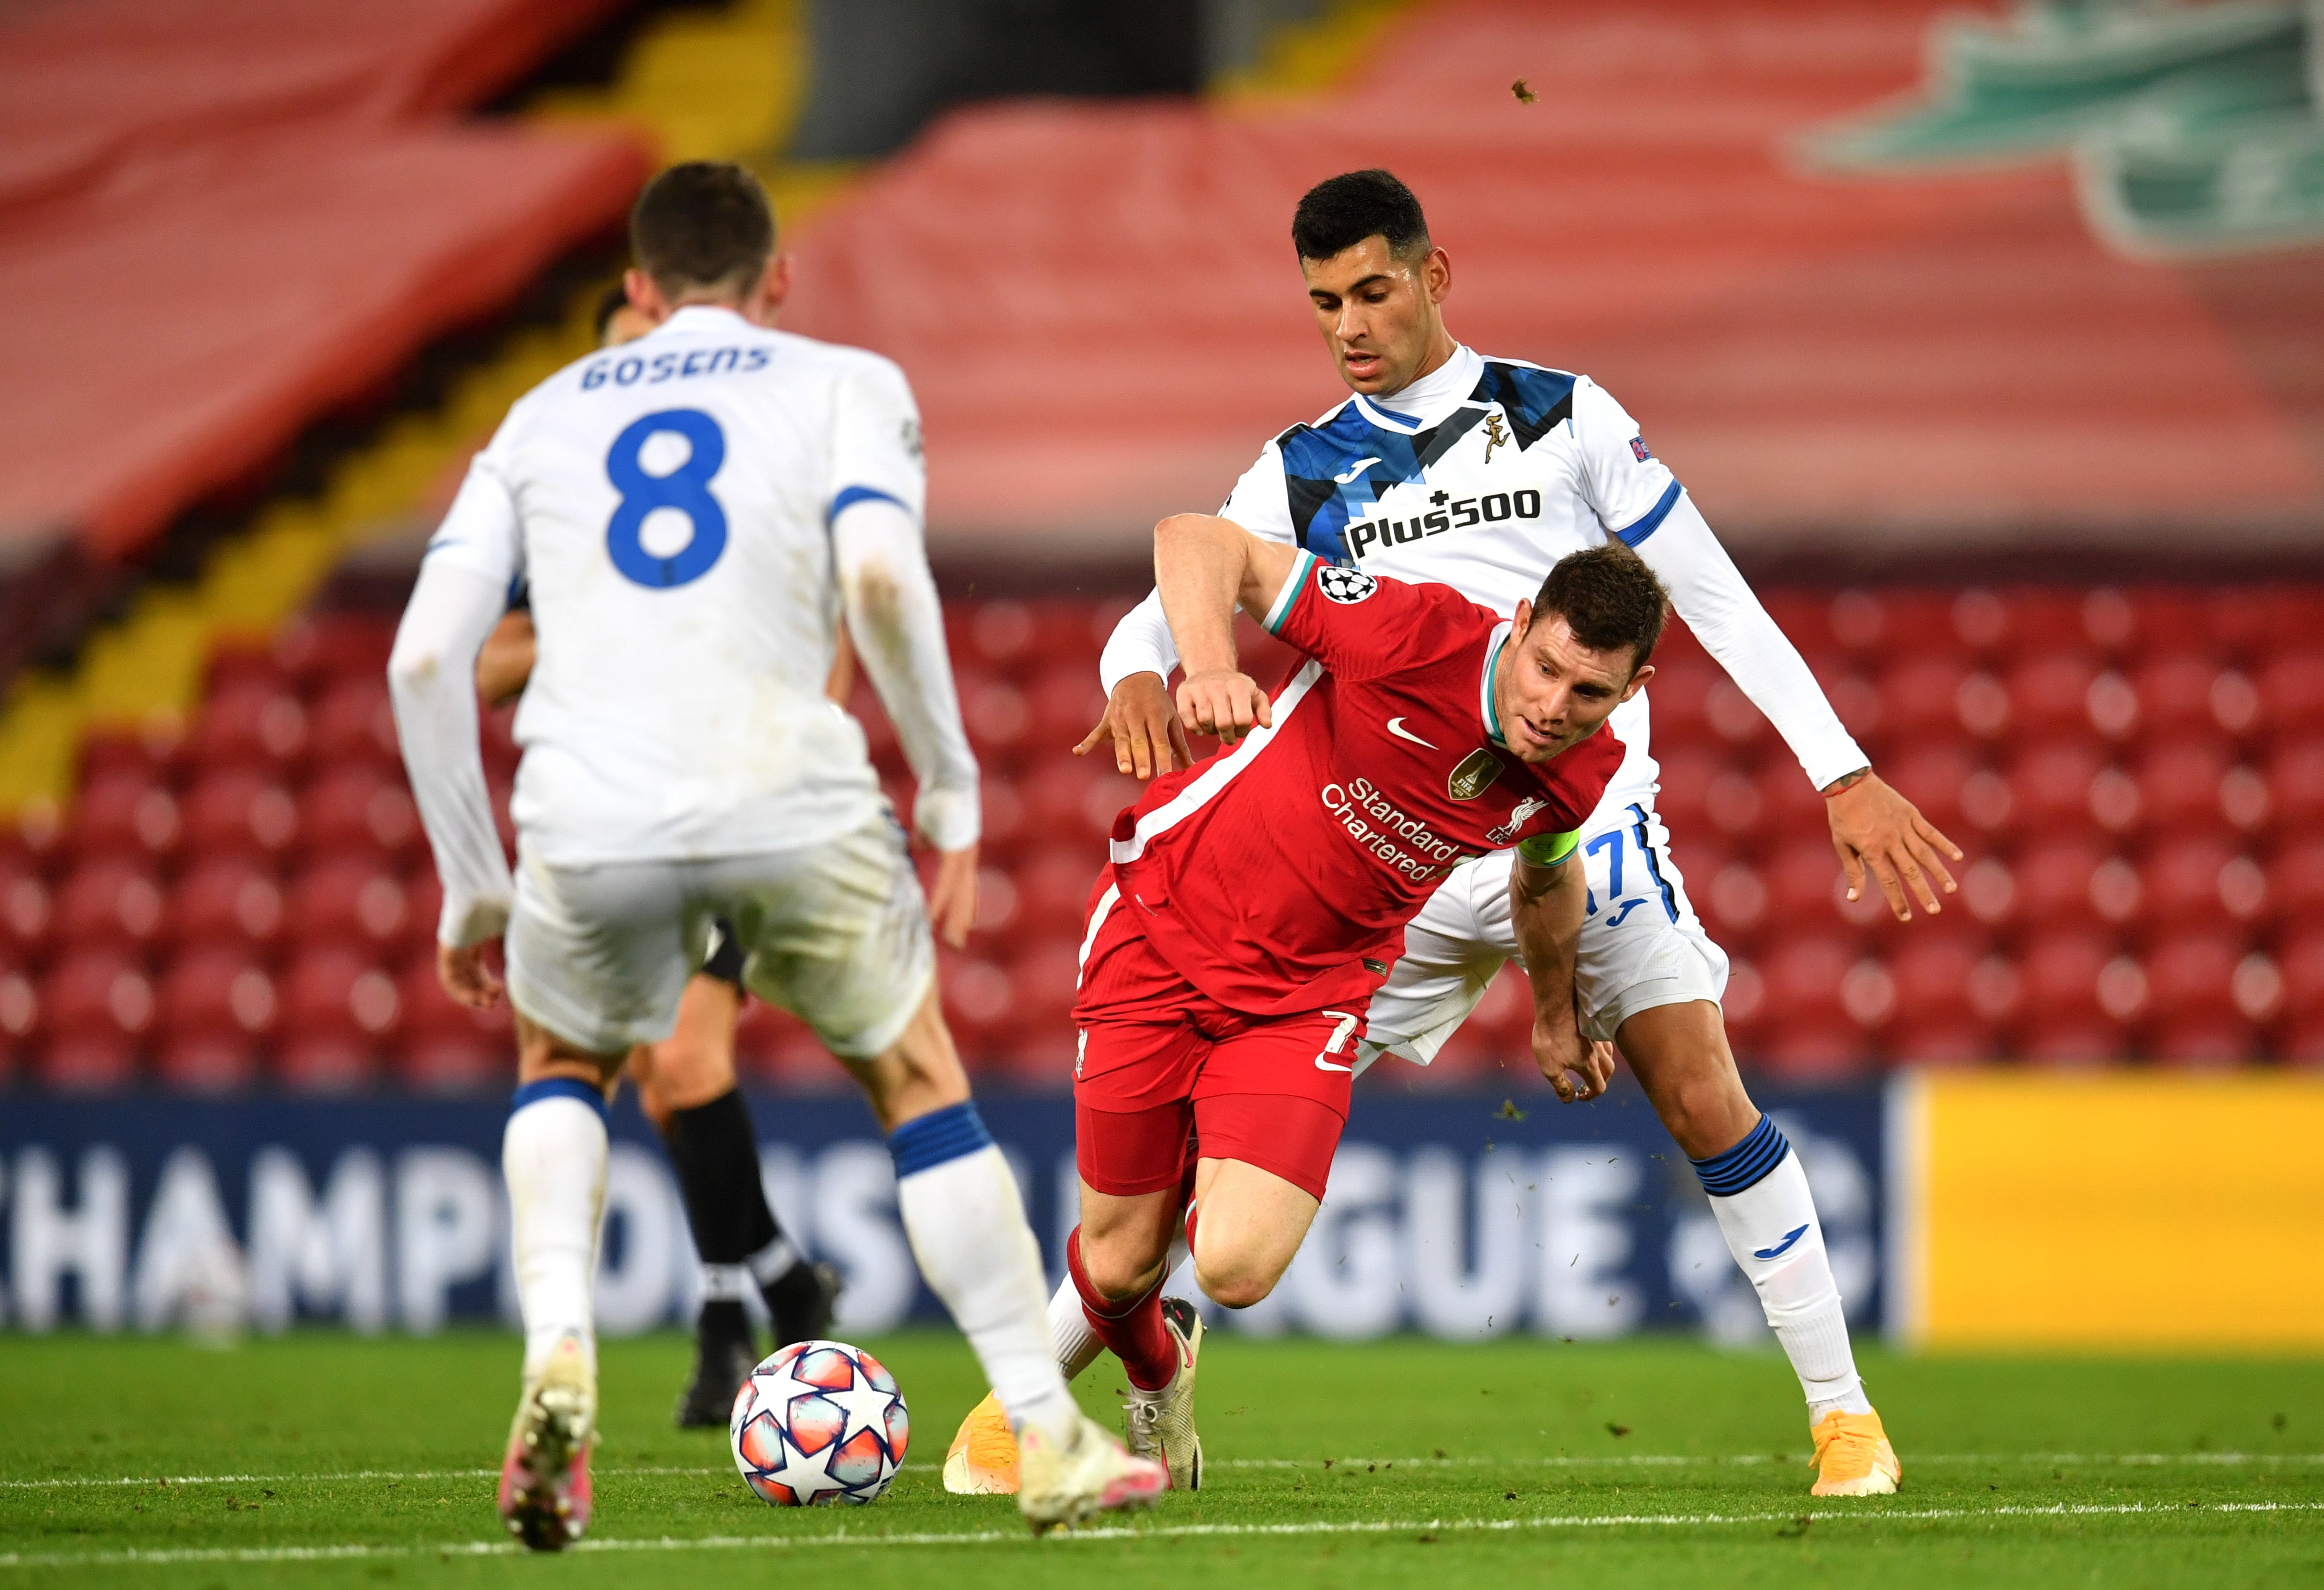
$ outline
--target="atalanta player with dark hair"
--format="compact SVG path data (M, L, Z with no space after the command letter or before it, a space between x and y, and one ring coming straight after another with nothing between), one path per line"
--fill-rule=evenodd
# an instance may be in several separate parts
M1851 899L1877 885L1898 918L1937 912L1960 850L1872 770L1801 658L1751 592L1693 502L1618 402L1587 375L1477 352L1454 339L1443 317L1454 274L1413 192L1388 171L1368 169L1322 181L1301 199L1289 228L1314 321L1351 396L1310 423L1293 424L1266 444L1218 512L1221 522L1351 570L1443 584L1497 612L1506 612L1569 552L1616 543L1636 550L1703 645L1781 733L1824 802ZM1692 909L1655 803L1657 779L1643 694L1610 720L1628 753L1580 834L1588 884L1575 980L1586 1036L1615 1044L1701 1180L1731 1253L1754 1287L1805 1393L1820 1495L1892 1493L1902 1470L1860 1382L1807 1177L1780 1130L1752 1104L1727 1042L1720 1006L1729 964ZM1426 1065L1522 946L1512 926L1507 849L1465 868L1434 894L1401 936L1388 980L1371 1001L1360 1065L1388 1052ZM1145 778L1187 763L1185 731L1165 685L1179 658L1159 598L1150 598L1118 626L1101 665L1110 705L1082 751L1111 742L1120 770ZM946 1478L956 1489L1008 1489L1011 1448L989 1408L964 1425ZM1053 1298L1050 1321L1062 1368L1073 1374L1096 1355L1068 1287Z

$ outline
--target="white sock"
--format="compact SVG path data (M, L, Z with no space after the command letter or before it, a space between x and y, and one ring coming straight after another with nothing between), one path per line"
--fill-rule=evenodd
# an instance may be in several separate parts
M1710 1205L1736 1261L1758 1294L1766 1316L1803 1384L1812 1425L1834 1410L1860 1414L1871 1410L1854 1364L1840 1295L1837 1290L1805 1172L1780 1131L1765 1117L1739 1144L1711 1160L1692 1161L1710 1196Z
M1039 1256L1012 1175L970 1101L908 1122L890 1136L902 1223L923 1274L970 1342L1014 1429L1032 1424L1062 1444L1074 1440L1081 1417L1057 1364L1041 1291Z
M602 1095L585 1084L558 1077L518 1088L503 1138L503 1174L511 1203L515 1279L525 1335L524 1371L528 1379L539 1373L561 1335L578 1335L592 1376L595 1373L593 1283L606 1176L608 1142Z
M1054 1354L1061 1373L1069 1383L1098 1359L1106 1350L1089 1327L1077 1288L1068 1273L1050 1299L1047 1314ZM1166 1268L1165 1295L1199 1300L1200 1295L1185 1263L1190 1253L1182 1234L1172 1243Z

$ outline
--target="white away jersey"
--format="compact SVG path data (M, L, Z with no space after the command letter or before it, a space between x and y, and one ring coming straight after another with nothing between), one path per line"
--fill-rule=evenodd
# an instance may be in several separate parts
M514 725L523 752L512 812L530 852L554 864L733 855L812 845L862 824L881 799L859 726L823 695L841 614L828 524L837 511L865 496L897 502L918 521L926 497L916 406L898 366L871 353L757 328L727 310L685 307L644 338L572 364L521 400L476 460L427 554L530 588L539 655Z
M1635 548L1655 533L1682 497L1682 486L1646 445L1628 412L1589 378L1512 360L1483 358L1463 346L1429 386L1451 378L1452 397L1407 415L1353 395L1312 425L1296 425L1269 442L1220 510L1220 515L1268 539L1293 543L1323 559L1405 580L1442 582L1504 616L1535 595L1552 567L1568 553L1617 539ZM1612 787L1616 792L1651 785L1656 772L1648 750L1646 695L1642 691L1609 720L1629 753Z

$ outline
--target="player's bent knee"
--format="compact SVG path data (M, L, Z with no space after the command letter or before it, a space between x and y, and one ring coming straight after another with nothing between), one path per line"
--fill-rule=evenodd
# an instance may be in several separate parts
M1228 1264L1216 1271L1206 1269L1198 1257L1194 1277L1204 1294L1222 1307L1238 1310L1250 1308L1268 1299L1279 1280L1283 1270Z

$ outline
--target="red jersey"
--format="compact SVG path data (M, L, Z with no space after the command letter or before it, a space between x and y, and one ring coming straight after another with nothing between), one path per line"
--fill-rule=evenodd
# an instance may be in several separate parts
M1443 585L1404 583L1326 564L1303 550L1265 626L1310 658L1273 697L1273 723L1191 769L1161 776L1114 823L1111 850L1122 909L1135 910L1154 948L1187 981L1226 1008L1265 1016L1367 998L1385 979L1405 927L1455 864L1528 838L1579 829L1624 758L1623 744L1604 727L1543 766L1520 762L1501 738L1490 696L1493 671L1512 625Z

